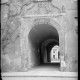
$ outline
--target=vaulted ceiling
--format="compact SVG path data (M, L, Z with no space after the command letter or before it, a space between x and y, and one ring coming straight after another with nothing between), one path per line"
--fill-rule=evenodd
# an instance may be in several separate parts
M58 41L59 40L59 36L57 30L53 27L47 24L41 24L39 25L35 25L37 26L33 27L29 34L29 36L28 36L30 41L34 44L38 44L38 45L45 41L46 40L50 39L54 39Z

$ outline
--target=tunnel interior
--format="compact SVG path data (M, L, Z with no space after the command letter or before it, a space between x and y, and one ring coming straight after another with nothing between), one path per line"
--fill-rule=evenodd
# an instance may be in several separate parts
M50 53L52 48L56 45L60 46L59 45L59 42L55 41L51 41L46 47L47 53L47 62L48 62L52 61L50 59Z
M59 36L58 31L54 28L55 27L48 24L37 24L39 25L35 25L30 31L28 36L29 42L30 53L28 54L30 55L29 58L29 62L31 67L40 66L38 65L52 66L54 67L55 66L60 68L60 63L51 63L50 60L50 52L53 46L54 47L56 45L60 46L59 45Z

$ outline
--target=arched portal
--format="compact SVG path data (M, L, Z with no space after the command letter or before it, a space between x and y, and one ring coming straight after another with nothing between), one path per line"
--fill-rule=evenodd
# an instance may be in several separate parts
M32 67L43 63L44 65L44 60L46 56L46 51L47 49L47 52L50 46L50 49L52 45L53 46L57 44L59 44L59 35L57 30L52 26L48 24L37 24L39 25L35 25L30 31L28 36L29 42L29 54L28 52L29 56L29 66ZM52 42L49 42L47 40L50 40ZM45 49L45 45L46 46L46 50ZM50 56L50 54L47 55ZM48 57L47 60L48 62ZM46 41L47 41L46 43L45 41ZM44 43L44 46L43 44Z
M46 62L50 63L51 62L50 55L51 49L56 45L60 46L59 45L59 40L58 39L54 40L56 39L49 39L45 41L44 41L42 45L42 51L41 49L43 55L44 54L43 56L45 57L44 59L44 63L48 63ZM46 58L44 55L47 55ZM58 34L57 36L59 36ZM45 47L45 48L44 49L44 47ZM45 52L46 52L47 53L45 53Z

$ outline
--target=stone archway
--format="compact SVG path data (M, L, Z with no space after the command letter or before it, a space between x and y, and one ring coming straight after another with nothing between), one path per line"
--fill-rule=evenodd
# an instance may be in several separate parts
M51 51L52 46L59 45L59 41L54 39L49 39L47 40L42 43L41 51L42 51L42 54L44 53L46 55L46 57L44 56L47 59L49 57L50 58L50 51ZM47 48L48 47L48 45L51 45L49 46L49 49ZM47 53L45 53L46 51ZM45 62L47 62L47 60ZM54 43L52 44L52 43ZM48 50L47 49L48 49ZM49 50L49 51L48 50Z
M57 31L58 31L58 34L59 34L59 46L60 46L60 53L61 53L60 55L63 57L63 60L64 60L65 51L64 51L65 50L65 47L64 47L64 33L62 27L57 23L53 20L51 18L44 18L42 17L42 18L37 18L32 21L31 26L30 25L28 29L29 29L28 32L27 32L28 34L27 35L28 35L31 29L33 28L35 25L38 25L38 24L48 24L54 27L54 28L56 28ZM29 44L28 44L28 52L27 53L28 53L28 55L29 55L30 52L30 47L29 47ZM29 64L29 56L28 56L28 64ZM29 40L28 40L28 43L29 43ZM61 68L61 71L62 71L62 68ZM28 66L30 68L29 65ZM62 66L61 66L62 67Z
M32 24L33 25L29 26L28 30L29 29L27 33L29 34L30 30L36 25L41 24L48 24L52 26L58 31L59 37L60 46L61 50L60 49L61 53L61 54L63 57L65 52L64 51L64 47L65 43L64 45L65 42L64 37L64 33L63 29L58 23L53 20L49 18L40 18L38 19L34 19Z

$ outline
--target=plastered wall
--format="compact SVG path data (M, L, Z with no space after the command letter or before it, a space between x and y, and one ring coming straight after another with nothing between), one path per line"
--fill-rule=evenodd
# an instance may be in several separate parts
M28 58L23 58L26 59L26 60L22 61L21 46L20 42L21 40L21 36L20 38L21 32L20 33L21 29L22 23L21 21L23 20L20 15L23 9L24 5L26 6L30 6L28 5L33 1L29 0L1 0L2 4L1 2L1 68L2 72L11 72L20 71L24 71L23 67L25 67L24 65L25 63L27 67L27 59ZM77 65L78 65L77 63L78 59L77 55L78 55L77 49L78 49L77 45L78 41L77 38L78 40L78 34L76 32L77 26L75 18L77 15L77 7L76 2L73 2L73 0L52 0L52 4L53 4L59 8L62 12L66 12L66 14L63 18L63 21L62 26L64 30L65 34L65 60L67 65L66 68L67 71L77 71ZM63 4L64 6L62 9Z

